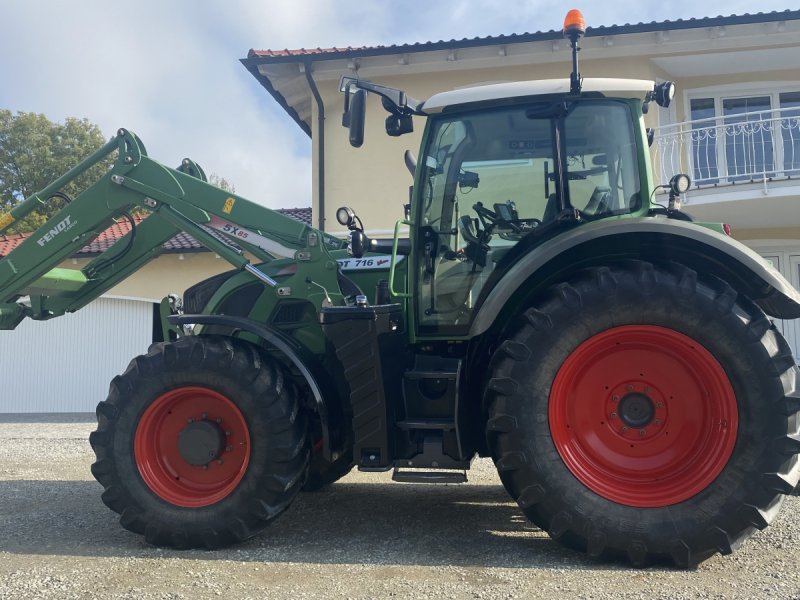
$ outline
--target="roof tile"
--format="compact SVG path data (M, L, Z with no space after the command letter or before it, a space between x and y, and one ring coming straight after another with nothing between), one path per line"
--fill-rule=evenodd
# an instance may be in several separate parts
M278 212L282 213L308 225L312 225L312 209L310 206L305 208L288 208L278 209Z

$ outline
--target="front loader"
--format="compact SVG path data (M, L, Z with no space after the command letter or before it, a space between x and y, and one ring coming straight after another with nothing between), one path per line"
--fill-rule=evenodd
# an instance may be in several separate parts
M800 317L800 295L764 260L729 237L723 225L695 223L678 205L689 179L683 174L658 187L652 179L643 114L652 104L669 105L673 84L634 80L580 78L576 46L584 26L573 14L564 25L574 51L570 79L495 84L444 92L420 103L401 91L359 79L343 78L344 118L353 146L362 145L367 95L381 97L389 136L411 132L415 118L426 122L419 162L406 160L414 178L410 214L396 226L394 239L369 239L353 210L342 207L336 217L350 232L347 242L209 185L200 167L187 159L175 170L149 159L140 140L126 129L86 161L0 218L0 232L48 200L70 180L114 152L114 166L0 262L0 328L13 329L23 318L48 319L79 309L157 256L163 242L184 230L235 267L187 289L181 303L167 297L162 303L162 338L111 382L108 398L97 407L98 427L89 440L98 458L91 471L104 488L102 501L120 515L120 524L158 546L219 548L252 537L287 508L300 490L322 488L350 471L392 471L396 482L463 483L474 456L492 456L504 486L530 519L559 542L598 558L621 558L639 566L662 560L690 568L718 552L728 554L771 522L800 479L797 368L790 349L770 319ZM131 220L131 233L79 270L57 266L119 218ZM146 216L137 226L132 211Z

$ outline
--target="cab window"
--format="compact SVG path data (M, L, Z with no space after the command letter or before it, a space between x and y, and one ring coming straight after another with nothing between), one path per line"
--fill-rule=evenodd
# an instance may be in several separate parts
M466 333L479 295L494 269L513 246L539 228L555 221L563 210L578 210L586 221L636 210L640 205L636 147L629 106L616 100L580 101L567 110L538 105L524 105L443 117L432 123L422 161L422 183L414 200L422 206L418 214L422 236L416 275L421 300L417 314L421 333Z

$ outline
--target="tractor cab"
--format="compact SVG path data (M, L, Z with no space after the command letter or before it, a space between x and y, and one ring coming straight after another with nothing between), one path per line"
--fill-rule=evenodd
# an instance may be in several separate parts
M415 299L414 332L420 338L468 336L478 308L498 281L520 259L548 239L571 228L602 220L650 215L653 204L648 139L643 117L651 101L667 107L675 90L672 82L602 78L583 79L578 72L577 42L586 28L571 12L564 26L573 48L573 71L569 78L489 84L438 93L422 102L400 90L344 76L339 87L345 95L343 125L349 128L351 145L363 145L366 93L378 94L387 113L386 133L393 137L413 130L412 116L425 116L426 124L412 195L412 252L408 288ZM353 228L355 254L369 249L359 228ZM671 205L667 216L683 215Z
M418 259L416 287L422 297L416 318L421 334L466 334L472 313L495 269L503 270L523 253L515 248L522 242L526 251L555 233L582 223L620 215L645 214L649 207L644 195L649 175L641 158L647 148L637 124L642 101L653 85L646 81L593 80L584 85L595 91L570 101L568 80L514 84L502 84L438 94L423 105L430 115L414 198L416 231L427 240ZM625 89L625 96L619 98L617 88Z

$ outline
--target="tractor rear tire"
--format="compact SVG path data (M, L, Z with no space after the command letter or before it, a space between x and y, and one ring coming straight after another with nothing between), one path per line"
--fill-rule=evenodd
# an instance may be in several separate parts
M524 313L524 318L493 354L486 391L488 411L487 439L503 484L530 520L562 544L601 559L625 559L635 566L669 562L687 569L718 553L729 554L774 519L784 499L797 486L800 470L798 371L788 345L758 307L719 279L701 276L682 265L629 261L612 266L588 269L553 287Z
M126 371L111 382L108 399L97 406L98 429L89 438L97 458L91 473L104 486L103 503L119 514L122 527L143 535L149 544L179 548L221 548L253 537L290 505L304 482L310 453L306 415L299 406L297 390L278 364L250 345L224 338L187 336L174 342L154 344L147 353L134 359Z

